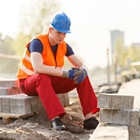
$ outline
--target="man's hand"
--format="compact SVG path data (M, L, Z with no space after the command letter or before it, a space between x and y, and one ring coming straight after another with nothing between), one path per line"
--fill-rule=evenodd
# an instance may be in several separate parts
M87 71L84 69L77 69L76 71L75 69L74 76L74 83L77 84L78 84L84 81L84 80L87 75Z
M63 73L62 77L69 78L70 79L74 79L74 70L72 68L71 70L65 71L63 71Z

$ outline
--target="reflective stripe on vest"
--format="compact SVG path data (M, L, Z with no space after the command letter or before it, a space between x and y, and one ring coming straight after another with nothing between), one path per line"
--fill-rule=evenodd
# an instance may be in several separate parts
M20 68L26 73L29 75L31 75L35 74L35 72L30 70L31 69L25 68L27 67L22 64Z
M57 52L56 53L56 57L54 57L54 55L51 49L51 48L48 38L48 34L44 35L40 35L36 37L36 38L40 40L43 46L43 52L41 53L43 60L43 64L56 69L61 69L63 67L64 63L64 57L66 53L67 49L66 43L64 41L60 44L58 44ZM31 62L30 53L28 50L28 45L29 47L30 42L26 45L26 49L22 59L22 63L17 73L17 78L20 79L27 78L27 77L32 75L35 74L35 73L32 66Z
M25 53L24 57L27 61L31 62L30 57L26 54Z

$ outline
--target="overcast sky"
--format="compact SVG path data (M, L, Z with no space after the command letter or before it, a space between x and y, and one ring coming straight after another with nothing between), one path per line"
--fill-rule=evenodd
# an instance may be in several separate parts
M125 37L125 45L128 46L135 42L140 42L140 7L139 9L140 4L140 0L57 0L60 1L64 12L70 17L72 24L71 29L72 33L67 35L66 41L73 40L73 42L76 42L76 46L72 46L74 50L84 61L86 65L90 68L94 67L98 65L100 66L104 66L107 64L106 55L106 51L107 47L110 48L110 30L116 30L124 31ZM28 2L34 0L0 0L0 32L6 34L13 35L17 30L17 26L18 12L22 4L27 4ZM70 42L67 43L71 45Z

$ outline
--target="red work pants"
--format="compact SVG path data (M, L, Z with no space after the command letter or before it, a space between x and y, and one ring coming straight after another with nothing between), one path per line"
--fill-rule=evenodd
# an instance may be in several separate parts
M46 74L36 74L34 75L29 77L25 79L20 80L20 84L22 91L26 94L31 96L35 95L39 95L40 98L48 116L51 121L54 117L58 116L62 117L65 113L64 107L63 107L58 98L56 94L62 93L66 93L76 88L80 101L83 111L84 116L89 113L91 112L95 113L99 111L99 108L97 108L97 99L95 95L94 91L89 80L88 76L86 77L84 81L79 84L78 85L74 84L74 81L70 79L59 77L54 76L50 76Z

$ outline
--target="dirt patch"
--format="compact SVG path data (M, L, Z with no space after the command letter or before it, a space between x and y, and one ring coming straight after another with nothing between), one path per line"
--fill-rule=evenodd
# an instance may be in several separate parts
M75 101L73 104L65 108L66 112L66 114L63 118L62 120L68 129L67 131L57 131L53 129L51 129L50 124L50 122L47 117L46 112L45 114L43 110L41 114L35 114L34 116L22 119L14 119L8 124L3 124L1 119L0 121L0 140L88 140L90 136L91 133L93 133L93 130L87 131L86 132L83 128L83 121L84 119L79 101Z

